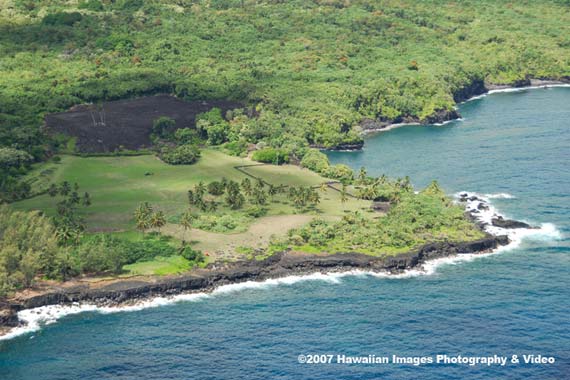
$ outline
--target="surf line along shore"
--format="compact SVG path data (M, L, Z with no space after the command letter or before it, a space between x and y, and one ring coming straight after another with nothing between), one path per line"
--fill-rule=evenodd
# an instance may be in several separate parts
M157 297L167 297L181 294L210 292L223 285L236 284L252 281L258 282L292 276L307 275L317 273L339 273L355 270L388 274L400 274L407 270L419 268L428 261L457 255L487 253L510 242L506 235L494 236L489 234L485 238L469 242L438 242L427 244L414 251L390 257L378 257L356 253L330 254L308 254L290 251L283 251L263 260L241 261L222 265L214 264L208 268L196 270L184 275L138 279L120 279L105 281L98 283L75 283L68 286L64 285L45 290L29 297L16 297L0 306L0 326L5 334L11 328L22 326L17 313L23 310L52 305L68 305L87 304L99 307L115 307L132 305Z
M455 101L457 105L481 98L491 94L560 87L570 87L570 79L565 78L552 80L546 79L537 79L530 78L510 84L496 84L486 83L482 80L477 80L456 91L453 95ZM384 120L376 120L365 118L360 122L361 132L364 136L380 132L384 132L401 127L407 126L432 125L440 126L455 121L463 121L461 115L456 108L448 110L439 110L422 120L416 117L402 117L394 119ZM346 147L332 150L361 150L364 144L358 147Z

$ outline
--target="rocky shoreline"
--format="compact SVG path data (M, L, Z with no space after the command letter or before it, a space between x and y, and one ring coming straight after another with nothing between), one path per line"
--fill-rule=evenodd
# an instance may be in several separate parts
M480 79L475 80L468 85L461 88L453 92L454 101L458 104L466 101L472 98L489 93L511 89L534 88L538 88L555 85L570 84L570 78L563 78L555 80L526 78L507 84L501 84L487 83ZM441 124L462 118L461 114L455 109L448 110L442 109L423 119L413 116L404 116L393 119L363 119L360 123L363 135L371 133L387 131L405 125L426 125ZM364 142L357 144L344 144L334 147L328 150L359 150L363 148Z
M49 289L34 296L15 298L0 304L0 329L5 330L19 326L18 311L51 305L93 304L99 306L115 306L130 305L159 296L170 296L187 293L209 292L220 286L251 281L261 281L295 275L308 275L316 272L325 273L345 272L351 270L359 270L397 274L420 266L427 261L462 254L485 253L509 243L508 237L487 235L484 239L461 243L441 242L427 244L412 252L390 257L383 258L354 253L323 255L306 254L284 251L264 260L257 260L239 262L197 270L185 275L139 280L130 279L115 281L103 286L93 287L87 284Z

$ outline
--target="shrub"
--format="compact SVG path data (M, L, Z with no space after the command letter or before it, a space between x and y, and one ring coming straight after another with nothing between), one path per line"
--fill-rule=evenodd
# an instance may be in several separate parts
M162 149L159 155L162 161L172 165L182 165L193 164L199 159L200 155L200 151L197 146L190 144L186 144L173 148L167 147Z
M152 134L158 137L162 138L166 138L172 134L174 128L176 123L174 119L169 117L163 116L153 121Z
M206 121L212 125L216 124L220 124L224 122L225 122L220 108L215 107L210 110L210 111L196 115L196 122L202 121Z
M86 9L92 11L103 11L104 9L103 5L102 4L99 0L84 0L80 2L79 7L81 9Z
M240 156L247 152L247 148L248 146L247 141L243 140L237 140L239 141L234 141L226 143L224 147L227 151L227 153L233 156Z
M207 187L208 193L212 194L213 195L221 195L224 193L225 189L225 185L221 182L217 181L212 181L214 182L209 183Z
M256 161L278 165L284 164L289 162L289 153L281 149L269 148L263 148L265 149L258 150L253 153L252 159Z
M77 12L58 12L60 13L49 14L45 16L42 20L42 24L46 25L55 26L71 26L77 22L81 21L82 17L81 13Z
M301 166L305 167L313 171L320 173L324 173L328 170L330 166L328 158L325 154L316 149L310 149L304 156L301 162Z
M256 218L266 215L268 211L268 209L263 207L253 205L245 210L246 215Z
M180 255L186 259L194 263L200 263L205 261L205 258L202 252L198 250L195 250L188 246L186 246L181 250Z
M348 182L352 181L354 175L352 169L346 165L342 164L338 164L329 167L323 174L328 177L339 180L343 182Z
M174 140L179 144L197 144L199 141L199 137L197 131L193 129L189 128L179 128L181 129L177 129L174 135Z

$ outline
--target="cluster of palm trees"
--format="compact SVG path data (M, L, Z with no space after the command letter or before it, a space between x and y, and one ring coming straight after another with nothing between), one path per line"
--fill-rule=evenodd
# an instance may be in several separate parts
M203 182L199 182L194 188L188 191L188 200L190 205L197 208L202 211L216 211L219 204L216 200L208 196L208 194L215 197L224 196L223 200L227 206L234 210L242 208L247 199L251 204L261 206L267 204L269 197L272 201L274 196L283 190L283 188L271 184L267 184L258 178L254 185L249 178L245 178L239 183L222 177L222 181L215 181L211 182L206 186Z
M87 207L91 205L91 196L86 191L81 197L79 194L79 186L76 182L72 186L67 180L59 184L52 183L48 190L48 195L53 198L60 196L63 198L56 204L56 209L57 215L54 219L54 224L56 227L56 235L60 242L65 243L71 240L78 240L85 228L84 220L77 213L78 206Z
M147 202L144 202L139 205L135 211L134 216L136 224L137 229L144 233L149 229L158 229L159 233L161 228L166 224L166 218L164 212L159 210L155 211L153 207Z
M293 203L296 208L303 208L309 204L314 205L320 203L320 196L318 192L314 188L309 186L306 187L302 186L297 187L290 187L289 189L288 196L289 200Z
M377 178L368 177L364 168L361 168L356 182L357 188L357 197L361 199L372 200L380 198L384 198L389 201L394 202L399 201L402 193L410 192L414 190L409 177L398 178L394 181L392 181L384 175Z

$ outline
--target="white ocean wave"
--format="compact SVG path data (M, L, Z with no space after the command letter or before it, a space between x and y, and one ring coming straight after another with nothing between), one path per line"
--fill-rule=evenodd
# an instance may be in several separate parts
M435 126L442 126L446 125L450 123L457 122L461 122L465 120L462 118L456 118L458 119L453 119L445 121L441 123L435 123L430 125Z
M517 198L513 195L506 193L488 193L483 196L487 199L513 199Z
M336 273L315 273L304 275L295 275L261 281L249 281L219 286L211 292L184 294L166 297L157 297L130 305L115 307L100 307L93 304L54 305L22 310L17 314L22 326L13 329L7 334L0 336L0 340L7 340L23 334L31 333L40 329L44 326L54 323L59 319L66 316L86 312L98 312L103 314L139 311L144 309L169 305L179 302L195 302L219 295L251 289L265 289L277 286L290 285L306 281L322 281L332 284L339 284L344 277L351 276L363 277L368 276L386 279L403 279L435 274L439 267L446 265L454 265L497 254L517 248L525 239L542 240L561 239L562 235L555 225L550 223L542 223L539 228L529 229L524 228L508 229L492 226L492 219L503 215L497 211L489 199L512 199L516 197L508 193L482 194L470 192L458 192L456 198L465 195L469 198L476 196L477 200L467 200L465 206L467 211L477 210L476 216L479 221L487 224L485 230L489 233L495 235L507 235L511 242L488 253L480 254L463 254L431 260L419 267L398 273L378 272L358 270L350 270ZM478 209L482 203L484 208Z
M563 87L570 87L570 84L562 83L550 83L552 84L547 84L531 86L521 87L511 87L500 89L496 89L488 91L488 94L503 93L518 92L527 90L540 89L548 88Z
M550 88L565 87L570 87L570 84L564 83L552 83L550 84L546 84L530 86L522 87L510 87L499 89L490 90L486 93L474 96L460 103L461 104L475 100L483 98L489 95L500 93L504 93L519 92L529 90Z

